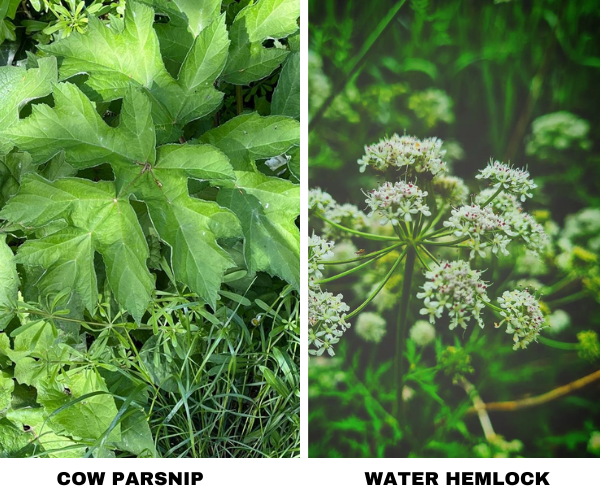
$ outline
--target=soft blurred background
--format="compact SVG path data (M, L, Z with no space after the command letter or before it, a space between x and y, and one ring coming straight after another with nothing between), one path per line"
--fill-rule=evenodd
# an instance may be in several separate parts
M530 285L541 293L548 325L543 334L560 341L586 343L586 350L564 351L537 344L524 351L514 352L508 335L490 328L467 335L437 325L433 332L419 322L418 308L408 319L415 332L409 341L407 356L416 375L404 388L408 409L408 428L403 432L388 411L395 391L386 383L392 359L379 340L393 334L401 276L391 280L365 314L357 317L338 345L335 356L310 359L310 456L592 456L600 454L600 385L596 383L545 404L515 411L489 413L496 432L503 437L496 443L485 440L478 419L466 413L471 403L464 389L452 383L457 374L467 376L485 402L514 400L540 394L599 370L597 337L593 332L600 331L600 196L600 157L598 115L600 108L600 2L596 0L466 1L354 1L310 0L309 84L310 100L310 185L327 191L340 203L353 203L364 209L362 190L376 185L377 179L368 173L359 174L357 162L367 145L394 133L443 138L452 174L463 177L473 193L486 186L473 182L475 174L492 158L528 168L539 187L526 208L547 229L553 243L540 260L522 251L500 260L499 282L504 286ZM377 267L360 277L337 281L329 288L355 308L390 267L380 260ZM360 242L345 241L337 245L336 255L341 259L354 255ZM316 223L310 229L322 234L324 228Z

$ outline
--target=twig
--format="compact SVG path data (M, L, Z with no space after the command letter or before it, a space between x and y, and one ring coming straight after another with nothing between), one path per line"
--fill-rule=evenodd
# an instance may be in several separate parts
M497 436L493 428L491 421L487 412L487 406L482 400L473 384L463 377L462 377L456 382L467 392L473 403L473 407L467 413L477 413L486 439L489 441L493 440Z
M514 411L540 405L551 401L557 399L582 388L592 383L600 380L600 369L598 371L562 386L556 388L548 392L537 396L529 397L520 400L501 402L495 402L484 404L483 409L489 411ZM477 414L479 409L475 405L467 411L467 414Z

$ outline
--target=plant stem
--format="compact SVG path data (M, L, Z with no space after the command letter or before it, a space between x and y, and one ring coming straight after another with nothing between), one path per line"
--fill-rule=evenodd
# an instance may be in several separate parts
M494 200L503 190L503 186L501 184L500 186L492 196L482 205L481 206L482 210L484 208Z
M415 263L416 253L415 247L411 246L406 248L406 258L404 270L402 294L398 317L396 340L396 350L395 354L393 375L396 386L396 397L393 408L393 412L403 428L405 424L405 406L402 399L403 385L403 380L405 373L405 368L404 355L406 343L406 331L408 315L408 308L410 296L410 292Z
M327 223L336 228L348 233L363 237L369 239L379 241L393 241L398 242L398 238L389 236L377 235L372 234L359 231L352 229L346 227L329 220L321 214L315 214L320 218Z
M579 350L580 344L578 343L564 342L546 338L547 337L538 336L538 341L543 344L555 348L565 350Z
M352 259L332 261L328 260L323 260L319 261L318 260L319 264L327 265L331 265L346 264L358 261L367 259L392 250L404 244L402 243L397 243L393 245L377 251L371 253L358 256Z
M461 238L451 241L434 241L424 240L421 242L423 245L442 246L454 246L471 238L467 236L462 238Z
M587 290L583 290L578 292L571 295L567 296L561 298L546 302L548 306L553 307L553 308L559 305L570 303L588 296Z
M383 280L374 292L359 306L353 311L346 315L347 320L351 318L361 312L375 297L381 290L385 285L392 275L407 253L407 249L405 249L395 262L390 270Z
M353 268L336 275L330 277L315 281L316 284L321 284L333 281L335 280L351 274L359 270L375 261L384 256L392 250L388 248L387 252L380 253L380 254Z

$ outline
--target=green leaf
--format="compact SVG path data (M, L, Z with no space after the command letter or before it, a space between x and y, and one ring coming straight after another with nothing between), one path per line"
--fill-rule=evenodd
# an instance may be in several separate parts
M299 253L300 236L295 221L299 213L300 187L287 181L271 177L255 172L236 172L237 184L244 188L221 188L217 200L221 205L229 208L237 215L241 223L245 239L244 246L244 254L250 273L257 271L264 271L272 275L276 275L290 283L294 288L299 289L300 258Z
M96 273L94 267L94 249L92 243L92 235L86 230L73 227L68 227L41 239L31 239L27 241L20 247L17 262L22 264L31 266L38 265L43 267L46 271L37 284L41 296L55 295L67 289L76 291L86 308L91 312L95 307L98 295Z
M74 33L70 36L44 47L44 51L60 58L60 78L65 79L81 73L86 73L90 76L83 86L88 93L104 101L110 101L123 97L131 86L142 88L152 99L152 117L157 130L159 144L178 139L185 124L208 114L221 105L223 94L214 88L214 81L221 72L226 62L229 44L224 15L217 18L196 37L182 67L181 79L176 80L167 72L161 57L158 38L153 28L154 10L147 6L131 0L127 4L123 29L109 27L94 17L90 18L89 27L84 34Z
M0 157L0 206L4 205L8 199L18 191L22 177L31 172L35 172L37 168L32 162L31 156L27 153L14 150L4 157Z
M48 418L48 423L55 432L82 439L98 439L107 430L117 413L117 409L113 397L109 394L98 394L87 397L83 397L97 392L107 392L107 388L103 379L93 369L74 369L58 376L55 381L44 381L38 388L38 401L43 407ZM111 440L119 441L121 436L119 423L110 435Z
M13 362L17 362L18 360L27 356L42 357L52 345L55 341L57 337L57 332L50 323L41 320L26 324L18 328L11 333L11 337L15 337L13 350L7 353L9 357Z
M0 154L5 154L11 149L11 145L4 133L10 129L18 122L20 109L29 101L48 95L52 91L52 86L57 80L57 72L56 61L54 57L38 59L39 68L26 70L22 67L12 66L0 66Z
M255 113L241 115L230 120L221 126L208 132L201 137L201 141L211 143L223 151L229 158L235 170L255 171L253 162L258 159L267 159L284 153L293 146L299 145L300 135L299 123L295 120L286 117L274 116L262 117Z
M188 193L187 177L204 180L221 180L234 179L233 170L226 156L216 148L209 145L167 145L158 149L157 162L151 171L152 175L139 177L133 181L131 189L135 196L146 203L152 221L161 239L171 247L171 260L175 277L187 285L211 305L215 306L225 271L235 264L229 255L218 243L217 239L241 237L241 232L238 221L234 214L214 203L190 197Z
M9 246L6 243L6 235L0 235L0 330L4 329L8 324L14 315L9 310L16 308L18 289L20 283L16 268L16 265L13 253Z
M11 405L12 393L14 389L14 381L10 375L0 370L0 414L4 412Z
M17 428L26 429L30 439L39 442L47 453L45 456L52 458L80 458L84 456L85 452L85 447L63 451L57 451L64 448L76 445L76 442L65 436L61 436L57 434L45 423L46 419L43 408L23 408L9 411L7 415L8 420L14 423ZM53 453L52 450L58 450Z
M278 39L283 38L297 31L298 27L297 22L300 12L300 4L298 0L261 0L249 5L240 11L236 17L230 29L231 47L229 56L223 77L229 83L240 85L244 85L263 78L272 73L285 59L290 52L285 48L278 47ZM263 47L263 42L270 39L274 40L275 46L268 48Z
M7 132L7 136L21 149L27 151L37 164L45 162L61 151L65 151L66 161L76 168L86 168L105 163L116 165L129 165L154 161L155 153L155 142L154 129L150 116L150 103L140 90L130 89L125 93L119 127L113 128L106 124L98 114L93 103L74 85L69 83L55 85L53 92L55 104L54 109L45 104L34 105L31 116L21 121Z
M279 79L278 84L273 94L271 106L271 114L276 115L285 115L296 119L300 118L300 53L293 53L288 58L284 64Z
M139 322L149 302L155 282L145 265L149 254L148 247L135 213L128 200L117 196L114 182L93 182L83 179L61 179L51 182L33 173L26 177L22 184L19 194L12 198L0 213L0 217L26 226L41 227L57 219L66 219L77 232L53 234L41 239L32 250L26 246L24 258L29 265L41 265L54 261L48 268L48 273L60 282L55 284L44 281L44 287L61 286L65 279L55 268L64 263L64 256L55 260L60 237L66 238L66 249L72 249L73 242L68 241L70 236L78 238L80 243L88 245L101 254L107 269L108 280L118 302ZM95 294L94 281L87 270L81 269L75 289L89 299ZM49 257L38 251L40 244L53 252ZM88 254L82 249L78 261L84 265ZM72 252L66 255L73 257Z

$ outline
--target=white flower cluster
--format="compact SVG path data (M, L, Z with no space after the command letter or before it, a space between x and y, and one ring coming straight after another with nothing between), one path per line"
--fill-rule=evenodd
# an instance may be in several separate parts
M473 204L463 206L452 210L451 215L448 220L444 222L444 226L451 228L455 236L460 237L465 236L469 238L465 243L471 250L470 258L473 258L477 252L483 257L485 257L485 249L490 247L493 253L497 253L499 250L505 255L509 254L506 248L512 237L516 236L512 229L510 224L500 216L494 213L492 206L481 207L480 205Z
M532 124L532 134L526 147L526 151L528 155L534 155L541 159L551 159L557 156L557 151L573 150L577 149L586 150L590 148L592 144L588 136L590 129L590 124L586 121L571 113L564 111L561 111L537 117Z
M344 204L338 204L331 195L318 188L309 189L309 210L314 210L320 212L327 219L332 222L356 229L364 229L367 225L367 220L365 215L357 206L348 203ZM338 230L333 226L326 224L323 230L323 234L328 237L338 235Z
M546 248L550 241L549 237L543 227L529 214L523 211L521 203L514 194L506 192L501 192L492 201L489 206L500 213L502 218L508 223L513 237L520 237L524 242L526 247L535 253ZM475 198L475 202L479 204L485 203L496 192L492 187L484 190Z
M420 212L425 216L430 216L431 213L424 201L429 193L423 191L413 183L408 183L401 181L395 183L387 182L367 194L366 202L371 211L368 215L370 217L377 212L381 214L382 218L380 222L383 225L390 221L393 225L397 225L400 220L407 222L412 221L412 216Z
M410 337L412 341L416 344L420 346L425 346L431 343L435 338L435 329L432 324L426 321L422 320L417 320L410 330Z
M453 262L443 261L439 264L432 265L431 270L426 272L427 282L423 285L424 292L417 293L417 298L424 299L424 307L420 310L420 314L429 316L430 323L435 323L435 318L440 318L444 309L446 309L451 319L450 329L460 326L466 329L466 324L473 316L482 327L484 322L480 316L485 304L489 300L486 291L487 283L481 280L481 271L472 270L468 262L458 260Z
M323 191L319 188L310 188L309 193L308 202L309 210L317 210L324 211L328 206L336 204L334 200L331 195Z
M432 88L422 91L412 93L408 101L408 105L409 109L413 110L417 117L425 121L428 128L433 128L439 122L452 123L454 120L454 115L452 111L453 102L447 93L439 89Z
M323 265L320 261L332 258L334 243L314 234L309 239L309 264L308 268L309 280L308 308L309 326L309 346L313 345L314 349L309 350L310 354L321 355L326 351L332 356L334 355L333 345L339 342L339 339L350 326L345 320L346 312L350 309L343 301L343 296L339 294L334 296L331 292L322 291L320 287L315 281L322 277Z
M387 332L387 324L385 319L377 313L371 312L365 312L358 315L355 327L355 332L366 341L369 342L379 343L383 337Z
M334 255L332 250L335 245L333 241L329 241L313 233L313 234L309 239L309 269L308 271L310 278L319 279L323 276L321 271L325 268L321 261L329 259Z
M367 222L366 215L355 205L347 203L343 204L338 204L334 202L328 205L324 212L324 217L333 222L354 229L361 230L367 227ZM339 230L329 224L325 224L323 231L323 234L328 237L339 235Z
M443 159L445 152L442 148L443 142L435 137L422 140L412 136L394 134L390 137L365 147L365 154L358 161L361 173L366 170L367 165L371 165L377 170L384 172L390 167L398 169L406 168L407 172L419 174L428 173L434 177L446 173L448 169Z
M544 328L544 317L541 311L539 301L526 289L522 290L505 291L498 301L503 310L501 314L504 318L501 323L496 326L499 327L505 322L507 326L506 332L513 335L513 340L515 343L513 349L526 348L528 344L536 340L542 328Z
M527 199L534 195L530 192L538 186L531 180L529 172L524 169L518 169L512 168L508 165L497 161L494 161L484 168L486 169L480 170L480 174L476 175L476 179L490 179L495 189L501 188L513 194L520 195L521 202Z
M463 180L458 177L449 175L437 176L433 181L434 192L442 198L446 202L453 205L458 204L464 204L467 202L469 194L469 190Z
M309 287L309 304L308 311L309 333L309 347L314 345L314 349L309 349L309 353L314 355L321 356L326 350L331 357L335 354L333 346L338 343L340 338L350 326L346 321L345 317L350 307L344 302L342 294L334 295L329 292L322 291L317 287Z

